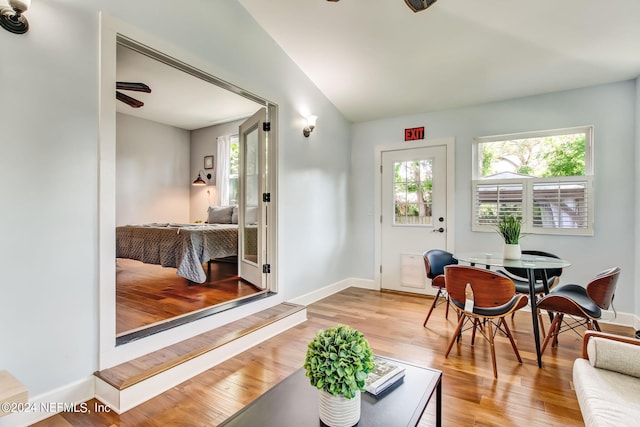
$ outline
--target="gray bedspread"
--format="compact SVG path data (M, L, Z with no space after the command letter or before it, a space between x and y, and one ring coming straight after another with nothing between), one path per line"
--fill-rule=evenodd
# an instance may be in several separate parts
M206 275L202 264L211 259L237 255L238 245L238 230L236 224L206 224L200 225L165 223L154 223L143 225L129 225L116 227L116 257L133 259L148 263L177 268L177 274L193 282L202 283L206 282Z

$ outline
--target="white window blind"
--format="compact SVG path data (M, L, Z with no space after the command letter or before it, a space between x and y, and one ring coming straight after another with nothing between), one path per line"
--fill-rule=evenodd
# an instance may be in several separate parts
M591 200L589 195L591 186L588 180L554 181L547 180L540 182L533 182L533 194L532 227L542 229L571 229L588 230L590 223Z
M497 222L497 217L508 215L513 215L517 217L522 217L523 209L523 184L518 182L495 182L485 183L481 181L474 181L474 193L475 199L474 203L475 211L475 225L481 227L493 227Z

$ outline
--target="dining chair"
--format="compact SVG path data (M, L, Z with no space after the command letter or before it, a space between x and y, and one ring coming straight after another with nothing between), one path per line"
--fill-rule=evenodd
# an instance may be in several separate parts
M548 269L541 269L535 270L535 293L538 300L559 283L563 270L562 268L552 268ZM503 274L513 280L516 289L516 293L530 295L530 289L527 274L527 270L523 268L513 267L503 267L505 270L498 270L498 273ZM541 256L559 259L559 256L548 252L536 250L522 250L523 255ZM544 323L540 314L539 317L539 323L543 337L545 334ZM547 287L545 290L544 283L547 279ZM513 312L512 319L514 314Z
M459 315L459 322L446 351L445 358L447 358L454 344L461 337L462 329L467 322L471 322L473 331L471 343L473 345L477 329L490 344L494 376L498 378L495 352L494 337L498 330L502 331L509 339L514 352L519 363L522 361L511 332L504 318L519 309L527 305L528 297L522 294L516 294L514 282L503 275L484 269L469 266L452 265L445 267L445 281L450 303ZM467 294L467 284L472 292L472 300ZM495 333L492 326L496 326Z
M445 287L444 266L458 264L458 260L454 258L452 254L446 251L437 249L434 249L424 252L423 257L425 268L427 278L431 279L431 286L437 290L436 294L422 326L425 327L434 309L444 301L446 304L445 318L448 319L449 307L449 298Z
M543 354L550 340L553 347L557 346L559 333L571 329L579 335L578 328L585 327L589 330L593 329L601 331L598 321L602 315L602 310L608 310L612 305L620 270L619 266L600 271L585 287L575 284L566 284L555 288L547 295L540 299L537 305L538 310L545 310L553 314L553 320L544 340L541 351ZM565 315L571 319L566 320Z

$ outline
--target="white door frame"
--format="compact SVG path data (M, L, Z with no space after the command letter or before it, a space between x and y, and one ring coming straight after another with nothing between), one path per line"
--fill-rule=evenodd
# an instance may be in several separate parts
M382 214L381 200L382 176L380 172L382 164L382 152L391 151L422 148L440 146L444 145L446 149L447 168L446 175L447 182L446 187L447 230L446 237L446 250L450 252L454 252L455 233L455 172L454 168L455 164L455 137L447 137L416 142L387 144L377 145L375 148L375 167L376 173L374 197L375 208L374 213L375 228L374 243L374 280L373 289L381 290L381 275L380 271L381 259L381 223L380 219Z

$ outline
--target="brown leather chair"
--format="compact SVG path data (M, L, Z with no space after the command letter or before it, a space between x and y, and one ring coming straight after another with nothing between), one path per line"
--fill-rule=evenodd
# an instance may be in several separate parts
M447 358L454 344L461 336L463 326L468 322L472 323L473 332L472 339L472 346L474 341L477 329L490 344L493 367L494 377L498 378L496 362L493 325L503 331L509 339L518 361L522 363L521 359L511 332L504 318L519 309L527 305L528 297L522 294L516 294L514 282L502 275L485 269L466 266L453 265L445 267L445 281L450 303L459 314L459 321L444 358ZM466 289L468 283L473 291L473 304L470 308L466 303Z
M558 335L562 332L562 324L566 325L564 330L572 329L579 334L576 328L584 325L588 330L595 329L600 332L600 327L597 320L601 318L602 310L608 310L612 303L620 271L620 267L614 267L598 273L585 287L574 284L567 284L555 288L538 302L537 306L538 310L545 310L553 314L553 320L543 343L541 354L544 352L550 340L552 340L552 347L556 347ZM570 320L565 319L565 315L569 316Z
M422 327L426 327L428 321L434 308L442 302L441 299L444 299L446 303L446 307L445 318L448 319L449 307L449 298L446 292L444 274L444 267L448 265L458 264L458 260L455 259L452 254L446 251L437 249L425 251L423 255L426 275L431 281L431 286L438 290L431 305Z

